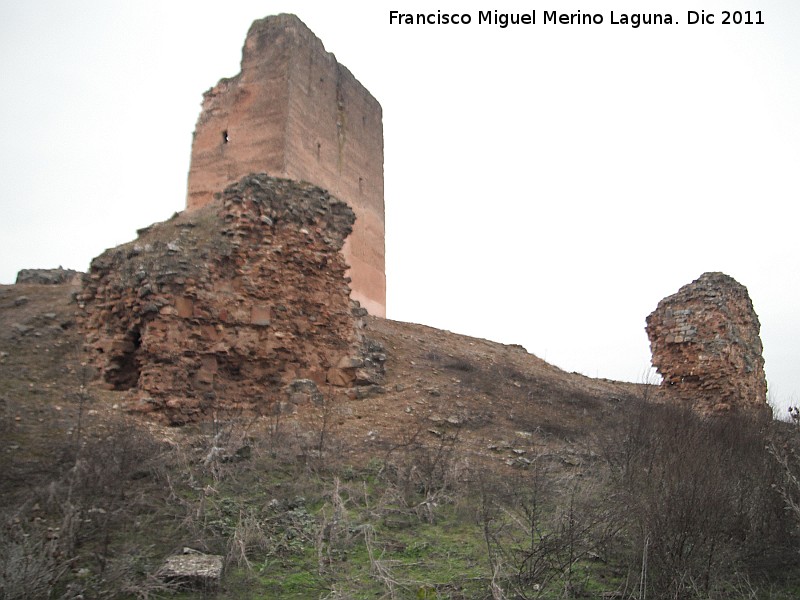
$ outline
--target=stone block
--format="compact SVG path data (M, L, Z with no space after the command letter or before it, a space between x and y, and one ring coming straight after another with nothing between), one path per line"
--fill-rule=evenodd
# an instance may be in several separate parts
M349 369L331 368L328 369L326 378L328 383L334 386L341 387L348 387L352 385L355 380L355 374L354 369Z
M251 307L250 324L258 326L269 326L271 321L271 309L269 306L259 305L254 305Z
M175 298L175 308L179 317L184 318L192 318L194 311L194 303L192 299L183 296L179 296Z
M182 588L210 591L217 588L221 580L224 561L222 556L206 554L184 548L184 554L178 554L167 557L159 573L160 578L169 583L177 584Z

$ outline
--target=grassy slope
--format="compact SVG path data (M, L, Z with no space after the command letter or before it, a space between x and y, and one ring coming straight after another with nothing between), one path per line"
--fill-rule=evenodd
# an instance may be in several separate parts
M226 573L216 598L384 598L641 597L642 565L631 561L638 538L622 531L636 508L622 499L626 471L618 466L632 430L628 418L648 388L566 374L519 349L416 325L370 320L370 335L383 343L388 355L385 391L368 398L330 397L325 406L303 406L297 415L225 415L217 422L171 430L124 415L116 408L124 397L94 386L80 387L91 374L84 370L69 287L7 286L0 288L0 369L2 541L4 597L151 597L175 593L154 576L165 556L186 546L226 556ZM729 559L730 569L714 564L714 585L692 597L795 597L789 578L741 568L741 559ZM681 565L689 574L696 565L687 558ZM649 478L635 484L645 490Z

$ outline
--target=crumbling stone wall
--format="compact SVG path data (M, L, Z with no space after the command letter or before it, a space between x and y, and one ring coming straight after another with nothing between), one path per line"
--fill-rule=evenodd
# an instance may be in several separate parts
M16 279L16 284L60 285L66 283L78 283L82 274L81 272L69 269L59 267L52 269L23 269L18 272Z
M311 182L327 190L350 205L356 216L353 234L346 242L344 251L352 279L352 296L374 315L385 317L384 215L382 110L379 103L331 53L326 52L322 42L295 15L278 15L253 22L247 35L242 53L241 72L233 78L223 79L204 95L202 110L195 129L188 182L187 208L194 209L211 201L213 195L248 173L265 172L270 175Z
M662 387L668 398L689 404L704 414L733 410L751 411L769 414L766 399L767 388L764 371L763 348L759 335L760 325L747 289L732 278L720 272L709 272L682 288L677 293L662 300L654 312L647 317L646 331L650 341L653 365L663 377Z
M246 177L201 209L177 215L171 220L140 230L138 240L107 251L93 261L80 297L88 352L109 388L134 391L139 411L159 411L175 424L197 419L217 410L242 409L264 412L280 400L282 387L296 379L307 379L319 385L350 386L356 383L373 383L364 367L363 311L350 301L345 262L340 251L355 219L351 208L313 185L257 175Z

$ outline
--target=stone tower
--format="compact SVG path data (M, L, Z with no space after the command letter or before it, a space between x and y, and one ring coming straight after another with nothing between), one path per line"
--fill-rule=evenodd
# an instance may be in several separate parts
M746 288L731 277L719 272L708 272L683 287L676 293L660 301L655 311L648 316L646 328L652 351L652 363L663 377L662 385L669 398L686 403L705 414L729 411L745 411L770 415L766 399L767 393L759 320Z
M295 16L283 14L255 21L249 30L243 49L240 74L223 80L204 94L202 110L195 128L188 182L187 208L191 210L205 205L228 185L251 173L265 172L269 175L314 183L349 204L356 215L355 226L342 251L350 268L352 296L373 315L385 317L384 215L382 110L380 104L324 46L309 28Z

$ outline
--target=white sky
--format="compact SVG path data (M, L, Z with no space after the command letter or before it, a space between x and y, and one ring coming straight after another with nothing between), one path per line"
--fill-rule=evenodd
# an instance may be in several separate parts
M761 320L770 395L780 405L800 401L797 341L800 337L797 199L800 191L800 3L793 0L724 3L727 10L762 10L765 26L686 25L686 9L721 14L722 3L714 0L647 2L604 0L589 2L394 2L137 0L0 0L0 283L12 283L19 268L65 266L85 271L92 256L135 237L135 230L183 209L192 135L203 91L239 71L241 47L251 21L269 14L294 11L379 100L384 110L388 317L520 345L566 370L615 379L643 381L650 357L643 321L659 301L706 271L721 270L747 286ZM389 26L388 10L470 12L474 18L470 26ZM610 13L632 12L645 3L654 12L672 12L679 25L634 28L609 24ZM540 24L505 28L476 24L479 9L537 13ZM602 26L542 26L542 10L603 13Z

